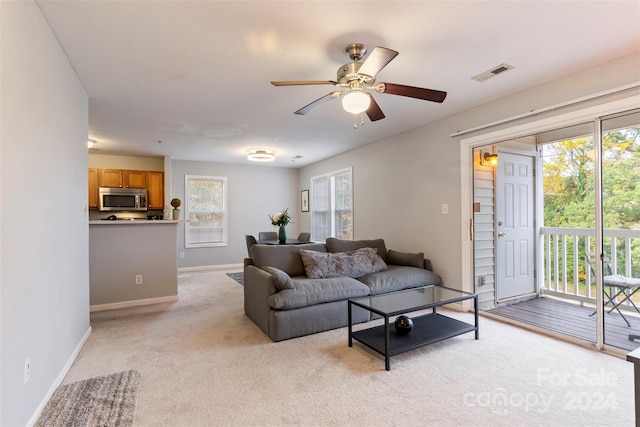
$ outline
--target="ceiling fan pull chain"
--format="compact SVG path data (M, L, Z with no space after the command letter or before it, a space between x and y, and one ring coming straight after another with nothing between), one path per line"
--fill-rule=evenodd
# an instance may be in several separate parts
M354 113L353 117L354 115L354 123L353 128L356 129L357 129L357 117Z
M362 127L365 123L364 118L364 112L362 112L361 115L361 125Z

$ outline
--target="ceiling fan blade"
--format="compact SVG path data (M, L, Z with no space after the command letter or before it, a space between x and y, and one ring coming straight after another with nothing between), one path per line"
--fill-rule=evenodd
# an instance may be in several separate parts
M328 102L339 97L343 93L339 91L335 91L328 94L316 100L302 108L294 112L294 114L303 115Z
M409 97L441 103L446 99L447 92L410 86L390 83L379 83L375 85L374 89L379 92Z
M366 113L369 118L372 122L375 121L385 118L384 114L375 100L375 99L371 94L367 93L367 94L370 98L370 103L369 107L366 111Z
M398 55L398 52L384 47L375 47L362 64L358 70L358 73L368 75L366 76L374 77L392 60Z
M272 81L271 84L275 86L285 86L308 85L324 85L326 84L335 85L338 83L334 81Z

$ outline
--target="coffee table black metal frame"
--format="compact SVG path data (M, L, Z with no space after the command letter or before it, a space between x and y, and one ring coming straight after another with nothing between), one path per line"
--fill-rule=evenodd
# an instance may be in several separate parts
M475 339L479 340L478 311L477 295L441 286L432 285L423 287L373 296L352 299L348 300L348 345L352 348L354 339L385 357L385 370L390 371L390 357L456 336L470 332L475 331ZM436 309L441 306L472 299L474 304L474 325L437 313ZM353 332L352 313L353 305L377 314L384 318L385 324ZM409 334L402 336L397 333L391 318L398 315L402 315L426 309L432 309L431 313L413 317L413 329Z

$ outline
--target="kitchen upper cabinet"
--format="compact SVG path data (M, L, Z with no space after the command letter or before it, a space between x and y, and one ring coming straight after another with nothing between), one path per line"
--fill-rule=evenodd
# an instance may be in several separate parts
M146 177L147 179L147 172L143 171L131 170L123 170L123 176L124 184L125 188L136 188L143 189L147 188Z
M114 169L99 169L99 187L120 188L139 188L143 189L146 188L146 178L147 176L145 171Z
M148 171L146 180L147 184L147 200L149 209L164 209L164 173L162 172Z
M98 208L99 199L98 196L98 169L93 168L89 168L88 173L88 204L89 208Z
M119 169L99 169L99 187L119 188L123 188L123 171Z
M147 171L112 169L105 169L89 168L88 172L89 198L89 208L99 208L99 187L120 188L136 188L147 189L147 201L148 209L160 210L164 210L164 173L160 171Z

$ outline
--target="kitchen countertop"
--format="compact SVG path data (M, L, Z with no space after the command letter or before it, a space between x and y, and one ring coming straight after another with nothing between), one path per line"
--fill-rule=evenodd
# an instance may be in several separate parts
M149 225L174 224L187 222L184 220L154 220L138 219L132 220L122 219L120 220L90 220L89 223L91 225L129 225L133 224L142 225Z

